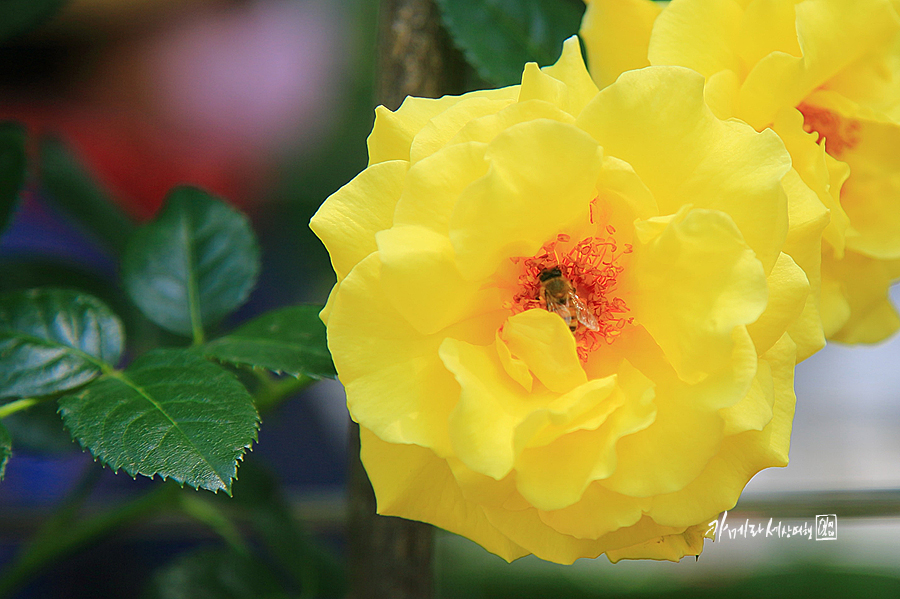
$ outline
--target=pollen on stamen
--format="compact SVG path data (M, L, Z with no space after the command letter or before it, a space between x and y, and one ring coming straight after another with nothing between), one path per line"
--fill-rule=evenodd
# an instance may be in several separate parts
M579 358L585 363L590 353L604 343L611 344L621 335L626 326L632 324L633 318L627 316L629 309L624 300L614 295L617 287L617 278L624 268L619 262L622 256L632 253L633 248L629 243L619 248L613 236L615 228L609 225L604 229L609 236L588 237L573 243L568 235L560 234L553 240L544 245L538 253L530 257L515 257L510 260L520 266L516 293L505 307L515 314L532 309L547 309L539 276L542 272L557 267L573 287L575 292L595 317L599 328L595 332L580 323L573 332L576 340Z
M859 135L860 123L855 120L843 118L831 110L803 103L796 106L804 118L804 130L808 133L817 133L817 143L825 145L826 150L832 157L839 158L845 150L854 148L859 143Z

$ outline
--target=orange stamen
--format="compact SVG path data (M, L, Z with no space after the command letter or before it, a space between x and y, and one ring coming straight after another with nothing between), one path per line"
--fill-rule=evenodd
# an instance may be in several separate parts
M632 245L626 244L620 251L613 236L615 228L610 225L605 228L610 237L588 237L572 245L569 235L562 234L542 247L540 252L531 257L513 257L510 261L521 266L518 282L518 291L506 306L514 314L537 308L546 309L546 303L543 297L540 276L543 271L558 267L596 319L599 326L599 331L592 331L581 324L574 330L580 360L586 361L590 352L598 348L602 342L610 344L621 335L625 327L633 322L633 318L625 316L629 310L624 300L613 295L616 289L618 276L624 268L618 263L621 257L633 251Z

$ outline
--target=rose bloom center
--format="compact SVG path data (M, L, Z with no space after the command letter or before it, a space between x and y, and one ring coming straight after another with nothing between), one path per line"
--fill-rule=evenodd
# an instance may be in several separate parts
M515 314L532 309L558 310L553 300L548 301L547 278L556 278L555 268L564 282L556 282L555 289L564 288L576 297L563 297L558 300L566 305L561 311L569 314L571 329L576 340L578 356L585 363L590 353L604 343L612 344L633 321L625 301L616 295L618 277L624 270L620 259L634 250L629 243L619 248L614 237L615 228L607 224L605 236L594 236L575 241L563 233L544 245L538 253L529 257L514 257L510 259L518 268L517 284L513 297L503 306Z

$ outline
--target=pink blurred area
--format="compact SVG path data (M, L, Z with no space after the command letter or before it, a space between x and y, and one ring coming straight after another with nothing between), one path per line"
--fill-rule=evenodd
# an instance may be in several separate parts
M327 132L340 103L339 87L346 62L344 32L340 29L342 3L325 0L258 0L243 2L165 2L123 21L119 5L115 20L104 19L107 3L98 3L61 15L62 24L51 22L51 31L96 38L96 47L69 73L62 93L15 89L0 101L0 118L24 121L33 135L56 134L68 142L91 172L129 212L140 219L152 215L172 186L182 183L198 185L248 209L265 188L267 177L285 152L314 146Z

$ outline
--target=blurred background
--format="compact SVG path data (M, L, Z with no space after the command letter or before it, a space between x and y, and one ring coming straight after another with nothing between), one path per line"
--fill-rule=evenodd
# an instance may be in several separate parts
M98 191L138 222L151 217L172 185L190 182L237 205L250 216L262 244L263 272L251 300L224 328L274 307L302 302L323 302L334 280L325 251L306 226L317 205L366 166L365 140L372 123L377 2L373 0L72 0L38 28L0 44L0 120L15 120L28 127L31 171L66 160L100 185ZM527 557L510 565L459 537L439 532L435 555L440 597L786 596L900 596L900 338L874 348L830 346L797 368L797 406L789 468L762 472L751 482L728 523L735 527L745 520L815 525L816 514L836 514L837 539L825 542L799 538L727 538L708 545L698 562L609 564L605 557L564 568ZM321 382L266 416L257 443L239 470L240 479L273 481L325 575L341 578L347 421L342 390L337 382ZM21 413L3 421L15 438L16 451L0 489L0 571L74 489L91 480L89 505L100 509L121 504L160 483L101 470L63 431L51 408ZM129 340L148 343L166 334L129 315L118 291L114 243L88 234L47 189L31 182L10 228L0 240L0 291L63 282L97 294L124 315ZM164 517L88 544L41 572L16 598L140 597L157 571L185 550L219 542L205 527ZM332 596L328 582L302 596ZM241 484L236 482L234 499L241 502Z

